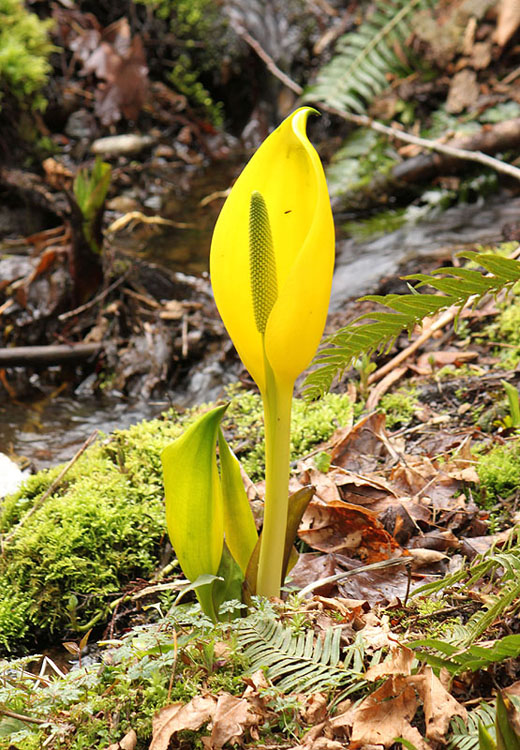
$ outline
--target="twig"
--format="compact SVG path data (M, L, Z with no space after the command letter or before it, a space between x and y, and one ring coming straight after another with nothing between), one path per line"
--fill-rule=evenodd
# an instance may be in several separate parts
M36 718L17 713L10 710L2 707L0 710L0 715L2 715L19 720L26 723L32 723L41 725L46 723L46 720Z
M244 28L240 27L235 30L240 36L256 53L265 64L269 71L277 78L288 88L298 95L303 94L303 89L298 83L294 81L282 71L278 67L272 58L261 46L258 41L253 38Z
M69 462L65 466L60 473L43 494L13 528L2 540L2 555L4 555L7 544L10 542L17 532L24 524L41 506L45 501L55 490L59 485L64 477L70 469L77 461L84 452L94 441L100 432L96 429L87 439Z
M357 574L399 565L403 565L407 566L409 571L414 559L411 556L393 558L362 566L330 576L322 578L307 585L295 595L302 600L307 594L312 593L315 589L328 584L342 581ZM409 581L407 589L405 600L408 598L409 588Z
M111 233L116 232L131 222L140 222L146 224L155 225L153 224L169 226L176 228L183 229L195 228L196 225L192 223L180 222L167 219L160 216L147 216L139 211L132 211L118 218L110 224L106 231Z
M370 128L387 136L456 158L477 162L514 178L520 181L520 169L512 165L490 156L480 151L471 151L444 144L407 133L383 124L366 115L355 114L329 106L319 101L320 108L328 113L339 117L358 126ZM277 67L274 61L255 39L250 36L246 30L239 30L239 34L252 48L263 61L270 72L286 86L299 96L303 94L304 89Z
M66 362L85 360L98 354L102 348L101 343L81 343L83 344L33 346L0 348L0 367L26 366L51 365Z
M112 291L125 281L130 271L126 271L124 274L90 301L74 309L59 315L58 320L62 321L81 313L87 310L102 300Z

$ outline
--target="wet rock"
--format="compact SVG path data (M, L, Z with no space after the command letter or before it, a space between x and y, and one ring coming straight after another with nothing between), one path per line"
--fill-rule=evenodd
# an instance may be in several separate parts
M154 140L151 136L134 134L122 134L124 135L111 136L98 139L92 143L91 150L94 154L109 158L137 154L154 144Z

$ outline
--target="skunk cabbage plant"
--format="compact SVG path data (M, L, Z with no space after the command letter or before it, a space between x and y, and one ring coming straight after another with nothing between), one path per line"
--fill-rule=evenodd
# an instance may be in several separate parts
M259 552L256 593L265 596L279 596L284 564L289 501L288 496L291 405L295 379L308 365L315 353L322 335L328 309L334 261L334 227L324 172L318 155L306 135L306 123L312 108L303 107L291 114L260 146L234 184L216 223L210 252L210 275L217 307L240 357L258 386L263 399L266 441L266 487L264 521ZM168 526L174 547L182 567L182 553L171 527L184 527L184 544L201 545L187 530L192 514L199 513L200 498L186 497L182 513L177 499L171 506L168 489L170 481L165 471ZM215 509L222 501L218 498L224 484L222 442L220 450L221 481L219 490L213 478L218 475L214 455L205 468L200 462L198 471L207 473L204 488L193 478L193 492L213 494L214 509L208 513L206 523L218 527L221 540L222 521ZM188 577L216 572L217 547L205 569L201 562L194 570L183 569ZM177 474L184 474L189 468L178 463ZM223 532L230 552L230 528ZM169 459L167 448L162 460L167 467ZM209 545L203 555L210 555Z

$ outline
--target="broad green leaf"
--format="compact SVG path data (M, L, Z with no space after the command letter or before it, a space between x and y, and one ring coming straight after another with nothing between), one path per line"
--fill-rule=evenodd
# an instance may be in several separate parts
M291 565L292 558L294 559L293 551L295 551L293 546L302 517L315 492L314 486L307 486L302 488L290 496L289 501L288 513L285 544L282 583L286 576L288 571L293 567L298 558L298 554L295 552L295 559Z
M509 699L504 699L501 692L497 692L496 719L496 728L497 742L496 744L497 750L520 750L520 738L514 729L508 711L508 705L511 706Z
M184 584L180 590L178 595L175 600L174 605L178 605L186 593L190 591L196 591L198 588L212 584L213 582L221 580L218 576L206 574L202 574L193 582Z
M479 750L497 750L497 746L494 740L488 730L484 726L480 721L478 726L479 746Z
M240 471L240 464L227 443L220 429L218 435L223 503L224 530L226 543L231 554L245 576L248 563L257 542L258 536L250 505L244 487Z
M231 619L228 617L219 618L219 610L222 603L231 600L242 601L242 587L244 576L239 566L231 554L226 544L224 543L221 561L218 572L219 577L215 582L212 589L214 608L218 619ZM240 611L234 610L234 616L240 616Z
M181 437L164 449L161 455L165 490L166 519L169 536L185 576L193 582L202 574L217 575L222 556L224 531L222 495L216 460L216 443L219 426L227 405L216 408L200 417ZM204 611L215 620L215 615L210 585L197 589L197 595Z

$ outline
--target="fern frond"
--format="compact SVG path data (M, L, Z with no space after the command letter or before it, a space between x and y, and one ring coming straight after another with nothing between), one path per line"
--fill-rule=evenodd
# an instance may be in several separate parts
M341 628L329 628L322 637L315 637L312 630L294 636L292 629L271 617L249 617L242 621L238 634L239 645L244 649L245 655L249 662L251 671L268 667L268 678L277 684L277 688L283 692L331 689L340 685L348 688L345 694L361 688L366 684L358 672L340 662L341 654L340 650ZM360 644L356 641L351 650L350 660L358 661L356 657Z
M505 551L495 552L491 551L478 558L467 568L463 569L441 581L426 585L414 591L414 596L461 586L466 590L470 590L472 586L483 579L488 579L492 586L498 578L498 590L496 594L488 595L489 604L474 613L464 625L460 624L441 640L428 638L408 643L410 647L422 649L422 647L433 649L435 653L419 651L418 655L423 658L432 666L439 669L445 666L453 675L466 670L475 670L488 667L492 663L520 656L520 635L507 636L496 640L489 647L475 642L494 622L503 617L506 612L512 613L520 605L520 546L517 538L515 546Z
M377 0L374 11L361 25L356 32L350 32L339 39L336 48L336 53L332 60L320 70L316 82L305 95L304 99L308 101L321 102L331 106L360 113L365 112L366 104L389 86L388 73L392 72L398 75L408 75L412 69L406 62L404 55L406 40L411 32L410 20L419 9L433 5L433 0ZM395 45L399 45L400 55L395 51Z
M369 295L359 299L376 302L391 311L365 313L343 328L325 339L325 348L319 351L313 363L316 367L307 377L303 385L305 397L310 400L319 397L329 390L335 377L351 367L360 356L387 353L403 330L410 332L424 317L434 315L452 306L460 310L470 301L475 305L487 294L496 294L502 290L510 288L520 279L520 261L491 254L467 251L460 255L486 269L487 275L473 269L448 266L438 269L431 275L417 274L404 277L405 279L419 281L418 287L431 286L440 294L419 294L415 291L409 294Z
M451 737L448 746L448 750L478 750L479 746L479 724L482 724L494 737L495 714L495 706L487 703L482 702L480 706L468 713L468 720L466 726L461 717L454 717L451 723Z

